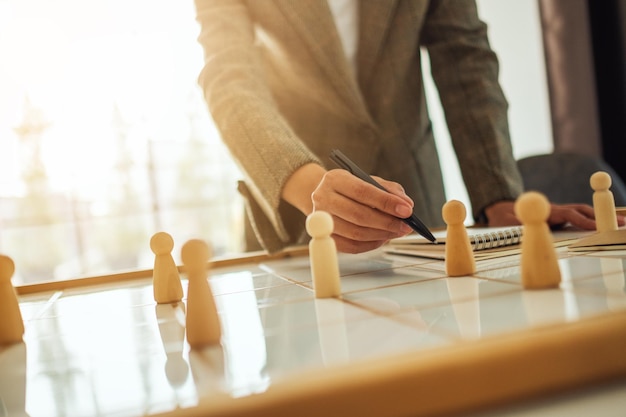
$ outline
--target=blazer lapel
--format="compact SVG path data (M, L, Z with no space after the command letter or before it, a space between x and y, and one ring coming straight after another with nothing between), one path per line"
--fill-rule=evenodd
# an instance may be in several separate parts
M391 20L397 5L397 0L386 0L384 1L360 1L359 26L359 45L357 53L357 63L359 70L359 84L364 86L369 84L373 75L375 64L377 62L391 23Z
M339 35L335 26L332 14L326 0L274 0L281 9L285 15L286 19L292 23L295 29L303 38L339 95L343 98L347 105L360 116L370 119L363 101L357 82L352 74L352 70L343 50Z

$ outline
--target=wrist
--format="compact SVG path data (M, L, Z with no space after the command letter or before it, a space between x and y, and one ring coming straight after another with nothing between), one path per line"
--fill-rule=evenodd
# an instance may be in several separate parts
M318 186L326 172L322 166L314 163L308 163L293 172L286 182L281 193L282 199L289 203L304 214L309 215L313 210L313 205L311 197L312 193Z
M478 214L475 218L475 222L479 225L488 225L488 218L486 214L486 208L483 208Z
M504 200L499 200L491 203L483 208L476 219L477 223L485 226L494 225L509 224L515 216L514 215L514 201L506 199Z

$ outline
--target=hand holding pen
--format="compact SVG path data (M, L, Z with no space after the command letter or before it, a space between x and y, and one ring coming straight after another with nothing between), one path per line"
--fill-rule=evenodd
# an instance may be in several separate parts
M359 167L345 155L340 151L335 149L331 153L330 158L339 166L350 172L351 174L385 192L392 192L377 181ZM419 218L416 213L412 211L409 216L399 215L400 218L415 231L433 243L437 243L436 239L424 223Z
M315 190L311 195L314 209L326 211L332 215L334 222L334 228L333 237L339 252L350 253L361 253L375 249L383 245L391 239L407 235L412 232L411 228L401 220L398 216L410 215L412 211L412 202L409 197L403 196L401 188L398 184L382 181L394 193L386 193L364 182L343 169L333 169L325 173Z
M340 252L351 253L360 253L378 248L391 239L411 233L412 229L400 218L410 216L413 211L413 202L404 192L401 184L376 178L389 192L383 191L367 183L343 169L332 169L328 171L316 164L307 164L298 170L292 183L295 187L290 189L289 195L293 196L293 192L300 193L300 200L293 198L288 201L304 213L314 210L325 210L333 216L335 227L333 237ZM307 199L311 205L308 209L305 203ZM311 188L309 184L314 184Z

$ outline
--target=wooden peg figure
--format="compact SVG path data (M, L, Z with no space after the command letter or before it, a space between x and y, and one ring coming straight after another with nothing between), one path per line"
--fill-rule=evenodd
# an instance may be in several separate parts
M183 291L179 272L176 264L171 254L174 246L174 240L168 233L162 232L158 232L153 235L150 241L150 247L155 256L153 275L153 291L155 301L159 304L173 303L181 301L183 297Z
M214 297L207 278L207 267L211 254L211 250L207 243L198 239L192 239L184 244L181 250L181 258L186 270L188 281L186 318L186 335L189 345L193 348L200 348L220 344L221 336L221 326Z
M610 188L612 180L609 174L603 171L597 171L590 178L590 183L591 187L594 191L593 196L593 202L596 224L596 231L603 232L617 230L618 228L614 196Z
M522 282L524 289L532 289L555 288L559 286L561 280L561 276L552 235L547 222L550 212L550 203L544 195L538 192L532 191L522 194L515 203L515 213L523 225L523 230L521 244L521 260L520 265Z
M336 245L331 235L334 228L334 223L330 214L323 211L315 211L306 218L306 228L307 232L311 237L309 244L309 255L314 289L316 298L322 298L337 297L341 295L340 278Z
M442 217L447 226L446 231L445 254L445 260L446 274L451 277L470 275L475 274L476 266L474 255L466 228L464 224L466 217L466 209L463 203L457 200L452 200L445 203L442 209Z
M4 255L0 255L0 346L23 342L24 324L16 292L11 282L15 270L15 266L12 259Z

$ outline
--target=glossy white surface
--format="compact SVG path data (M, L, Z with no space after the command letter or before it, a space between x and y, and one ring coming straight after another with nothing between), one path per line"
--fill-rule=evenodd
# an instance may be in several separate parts
M442 263L413 259L393 259L376 252L364 255L341 255L342 299L314 299L307 257L293 258L213 271L210 278L223 328L222 346L192 352L184 340L184 303L155 306L150 279L23 297L20 303L26 326L25 343L0 349L0 415L57 416L86 416L90 415L139 416L196 405L201 398L225 394L235 398L265 391L275 381L298 377L298 372L457 343L461 340L501 335L530 327L573 321L626 308L625 261L620 257L562 253L559 260L563 281L559 290L523 291L514 257L478 265L478 272L472 277L447 278L440 268ZM614 406L623 405L612 392L626 393L623 385L598 393L612 399L604 402L591 399L595 415L609 415ZM567 407L571 399L563 398L547 407Z

